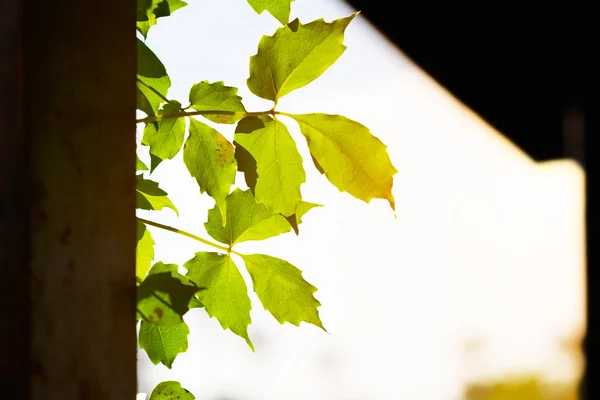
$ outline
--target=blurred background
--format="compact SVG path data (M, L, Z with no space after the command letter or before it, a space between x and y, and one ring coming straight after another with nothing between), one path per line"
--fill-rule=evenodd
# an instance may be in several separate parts
M382 200L368 205L336 189L307 162L307 182L302 188L305 200L325 205L304 216L299 237L290 234L257 243L243 243L239 249L280 256L302 269L307 280L319 288L320 314L329 335L310 325L279 325L254 296L250 333L256 352L200 309L191 310L185 318L190 327L189 350L176 358L172 369L152 365L143 351L138 352L140 391L149 393L160 380L178 380L201 400L378 400L382 399L465 400L518 399L577 400L586 364L582 347L586 332L586 254L583 85L581 31L561 29L557 23L530 30L524 12L509 18L499 10L492 12L451 10L443 17L399 8L393 11L378 1L295 0L291 14L304 22L323 17L328 21L362 10L346 31L346 52L327 72L310 85L283 98L277 108L286 111L339 113L364 124L386 144L398 173L395 177L396 216ZM263 34L273 34L279 23L267 13L257 16L245 0L191 1L187 8L161 20L149 33L147 43L165 64L172 81L171 98L185 100L193 83L203 80L220 81L239 88L247 110L263 110L271 104L253 96L245 86L249 59ZM168 193L180 211L180 219L168 209L152 219L201 235L212 200L200 194L180 159L163 162L152 175ZM196 242L149 227L156 242L156 260L181 264L203 249ZM288 120L291 134L302 143L298 128ZM218 130L232 139L233 129L220 125ZM306 147L298 146L304 160L311 160ZM569 9L564 10L561 21L569 20Z

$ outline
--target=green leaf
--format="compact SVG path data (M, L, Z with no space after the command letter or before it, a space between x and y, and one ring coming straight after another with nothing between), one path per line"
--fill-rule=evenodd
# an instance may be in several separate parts
M174 204L168 199L167 194L164 190L160 189L158 183L150 180L145 179L141 174L137 176L136 192L137 196L137 208L147 210L160 210L166 207L171 209L178 215L178 211Z
M254 158L246 149L234 141L235 151L234 157L235 156L238 165L237 170L244 174L245 181L247 185L252 192L252 194L255 194L255 189L257 182L258 177L256 160Z
M234 87L224 86L223 82L208 83L208 81L203 81L193 85L189 94L190 107L199 111L220 111L245 113L245 109L242 103L241 97L237 95L238 89ZM203 115L204 118L217 123L233 124L240 120L245 115Z
M191 300L201 289L188 279L176 272L177 266L172 264L165 265L161 262L157 262L152 268L147 276L138 288L137 297L137 308L141 318L146 321L161 326L171 326L180 324L183 321L182 316L188 311Z
M285 26L278 29L273 36L263 36L259 42L257 54L250 58L250 76L246 82L252 93L262 98L276 102L280 98L289 93L308 84L320 76L339 58L346 48L342 43L345 29L356 14L327 23L322 18L304 25L296 19Z
M170 79L163 64L153 52L146 45L143 41L137 38L137 50L138 72L137 77L141 82L137 82L138 97L137 102L138 108L145 112L149 116L154 116L158 114L159 108L164 101L156 92L165 97L171 85Z
M148 167L140 160L138 155L136 153L136 172L149 170L148 169Z
M156 157L152 160L151 167L153 172L159 163L166 159L171 159L177 155L183 145L186 126L184 117L161 120L154 123L147 123L145 129L142 144L150 147L150 154ZM172 101L173 104L166 103L159 112L159 115L171 115L181 113L181 106L177 101Z
M301 271L290 263L281 259L261 254L243 255L246 267L251 276L254 289L265 309L269 311L280 323L288 322L297 326L303 321L313 324L325 330L319 317L317 308L322 304L314 298L313 294L318 289L303 279Z
M136 259L136 276L142 279L144 279L150 268L151 263L154 258L154 245L155 243L149 231L143 223L137 220L137 236Z
M291 3L295 0L248 0L248 2L257 14L261 14L265 9L283 25L285 25L288 23L291 9Z
M158 384L153 391L150 396L149 400L195 400L195 396L185 389L181 387L181 383L174 381L166 381Z
M153 364L163 363L167 368L171 369L173 362L179 353L185 352L188 348L188 342L187 337L189 333L189 328L185 322L171 326L159 326L142 320L139 332L139 348L145 350Z
M236 164L233 145L222 135L212 128L190 117L190 124L189 135L186 141L183 154L184 162L192 177L196 179L202 193L207 192L215 201L220 210L224 224L226 220L226 199L231 187L235 180Z
M380 198L388 200L392 209L396 209L394 199L392 194L393 176L397 171L391 162L385 145L364 126L343 116L322 114L289 115L299 123L300 129L307 140L309 149L312 155L321 167L329 181L341 191L346 192L368 203L373 198Z
M260 117L246 117L238 124L234 140L248 151L256 161L258 177L254 192L257 201L264 204L274 213L280 213L285 216L295 214L296 204L302 199L300 187L305 181L305 172L303 166L303 161L297 149L296 144L284 124L267 116Z
M288 222L292 227L297 235L299 234L299 229L298 225L302 222L301 218L309 211L313 208L317 207L321 207L323 205L303 201L299 201L297 205L295 214L285 217Z
M257 202L249 189L245 191L236 188L227 198L227 209L228 215L226 224L223 225L219 210L215 207L208 212L208 221L204 224L209 235L217 241L230 245L241 242L251 240L263 240L290 231L291 227L284 217L278 214L274 214L263 204Z
M198 296L210 317L215 317L224 329L228 329L246 340L247 344L254 350L248 335L247 328L251 321L250 315L251 305L245 281L230 256L211 252L199 252L190 260L183 265L188 271L187 276L198 285L205 288Z
M146 39L149 29L157 23L157 18L168 16L172 14L175 11L187 5L188 4L180 0L137 0L137 21L136 26L138 30Z

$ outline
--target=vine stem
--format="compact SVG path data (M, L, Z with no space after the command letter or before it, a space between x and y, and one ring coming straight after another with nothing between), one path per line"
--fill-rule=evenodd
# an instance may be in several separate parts
M137 77L137 82L141 84L149 89L164 101L174 106L178 109L183 112L185 110L179 106L178 106L171 101L169 100L156 89L142 80L138 78Z
M158 115L135 120L136 124L145 123L178 118L182 117L200 115L225 115L245 117L251 116L272 115L276 113L272 108L271 110L254 112L239 112L216 110L188 111L183 111L177 114Z
M138 221L148 225L152 226L168 231L182 235L207 245L218 249L227 253L232 253L244 258L244 255L240 253L235 251L231 247L226 247L202 238L198 236L180 229L176 228L153 221L148 220L138 217L136 217Z

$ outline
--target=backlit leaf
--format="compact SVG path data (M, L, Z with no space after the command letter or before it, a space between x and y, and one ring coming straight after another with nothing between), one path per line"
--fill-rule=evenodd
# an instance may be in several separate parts
M235 142L245 148L252 156L256 160L258 176L254 192L257 201L264 204L274 213L280 213L286 216L294 214L296 209L296 205L301 199L300 185L306 181L301 157L297 149L296 144L284 124L267 116L260 117L246 117L237 126L235 137Z
M195 396L185 389L181 387L181 383L174 381L166 381L158 384L153 391L150 396L148 400L195 400Z
M137 236L136 259L136 276L142 279L144 279L149 270L154 257L154 245L155 243L149 231L143 223L137 220Z
M255 189L258 177L256 160L254 158L246 149L234 141L235 151L234 157L235 156L238 165L237 170L243 173L245 180L246 184L253 194L255 193Z
M136 26L138 31L145 37L147 36L149 29L157 23L157 18L168 16L172 14L175 11L187 5L188 4L180 0L137 0L137 21Z
M163 363L170 370L173 362L179 353L185 352L188 347L188 342L187 337L189 333L189 328L185 322L180 323L172 326L159 326L142 320L139 332L139 348L145 350L153 364Z
M148 168L139 158L136 153L136 172L149 170L148 169Z
M202 192L207 192L215 201L221 213L223 222L226 222L226 199L231 186L235 182L236 164L233 145L222 135L212 128L190 117L190 124L189 135L186 141L183 154L184 162L191 176L195 178Z
M291 3L295 0L248 0L248 2L258 15L262 13L262 12L266 10L282 24L285 25L289 22L289 18L291 7Z
M276 101L283 96L308 84L320 76L339 58L346 48L342 43L344 36L344 31L356 14L327 23L322 18L306 24L302 24L296 19L285 26L278 29L273 36L263 36L259 43L257 54L250 58L250 76L247 81L248 88L256 95L267 100Z
M158 115L159 107L165 101L156 92L166 97L171 84L170 79L163 64L153 52L147 46L143 41L137 38L137 57L138 67L137 78L142 82L137 82L138 98L137 97L138 108L150 116ZM152 90L151 87L157 91Z
M148 275L140 285L137 292L137 308L139 316L144 320L151 323L162 326L171 326L179 324L183 321L182 316L188 311L191 300L201 289L188 279L176 272L177 266L172 264L165 264L158 262L153 266Z
M292 227L297 235L299 234L299 229L298 225L302 222L302 217L309 211L313 208L317 207L321 207L323 205L302 201L302 200L297 203L295 214L285 217L288 222Z
M208 83L208 81L203 81L193 85L189 94L190 107L199 111L222 111L234 113L238 112L243 114L236 115L205 114L203 117L213 122L220 123L232 124L240 120L244 115L245 109L242 103L241 97L237 95L238 89L234 87L224 86L223 82Z
M301 131L306 138L311 153L323 170L328 180L342 192L347 192L357 198L367 202L374 198L380 198L388 200L392 209L396 208L392 192L393 176L397 171L391 162L385 146L379 139L371 134L368 128L359 123L339 115L318 114L289 115L299 123Z
M158 183L151 180L145 179L141 174L137 176L136 190L137 198L136 205L138 209L151 210L160 210L166 207L171 209L178 215L178 211L174 204L168 199L167 194L164 190L160 189Z
M197 295L204 305L209 316L217 318L223 329L228 329L246 340L247 344L254 350L253 346L248 336L247 328L251 321L250 315L251 305L245 281L231 258L227 255L208 252L199 252L190 260L183 265L188 271L187 276L199 286L206 288Z
M219 242L230 245L249 240L263 240L290 231L291 227L284 217L278 214L274 214L263 204L257 202L249 189L244 192L238 188L233 191L227 198L227 211L228 215L226 224L222 225L221 215L217 207L208 211L208 221L204 224L209 235Z
M142 144L150 147L150 153L156 157L151 164L152 171L157 167L159 163L166 159L171 159L177 155L183 145L186 126L184 117L174 118L161 120L154 123L150 123L146 124L142 141ZM180 113L180 104L172 100L172 104L166 103L159 112L159 115L171 115Z
M280 323L288 322L297 326L303 321L313 324L325 330L319 317L317 308L322 304L314 298L313 294L318 289L305 281L300 270L286 261L275 257L259 254L252 254L243 256L246 266L252 278L253 287L265 309L269 311Z

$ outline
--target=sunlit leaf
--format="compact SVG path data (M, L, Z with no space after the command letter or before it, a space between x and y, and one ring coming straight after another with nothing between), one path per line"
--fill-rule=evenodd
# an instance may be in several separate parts
M306 181L301 157L297 149L296 144L284 124L267 116L262 117L248 117L239 122L236 130L235 141L249 152L256 162L258 176L254 192L257 201L264 204L274 213L280 213L285 216L295 214L296 205L301 199L300 185Z
M248 0L248 2L252 7L256 13L260 14L266 10L282 24L285 25L289 22L289 18L291 9L291 3L295 0Z
M145 179L140 173L137 177L136 189L137 199L136 205L138 209L149 210L160 210L166 207L171 209L178 215L178 211L174 204L168 199L167 194L164 190L160 189L158 183L151 180Z
M199 286L206 288L197 295L210 316L216 318L224 329L228 329L246 340L247 344L254 350L248 335L247 328L251 321L250 315L251 305L245 281L230 256L216 253L204 252L199 252L190 260L183 265L188 271L187 276Z
M185 389L181 387L181 383L174 381L166 381L158 384L153 391L150 396L148 400L195 400L195 396Z
M222 111L234 113L244 113L245 109L242 103L241 97L237 95L238 89L234 87L224 86L223 82L208 83L208 81L203 81L193 85L189 94L190 107L199 111ZM203 117L213 122L220 123L232 124L243 118L244 114L236 115L204 114Z
M136 276L142 279L144 279L149 270L154 257L154 245L155 243L149 231L142 222L138 221L137 224L137 236L136 259Z
M302 200L297 203L296 210L295 214L285 217L288 222L292 227L297 235L299 234L299 229L298 225L302 222L302 218L307 212L316 207L320 207L323 205L302 201Z
M196 180L202 192L207 192L215 201L220 210L224 222L226 222L226 199L231 186L235 182L236 164L233 145L222 135L214 129L190 117L190 124L189 135L185 143L183 156L185 165L190 173Z
M138 31L145 37L147 36L149 29L157 23L157 18L168 16L172 14L175 11L187 5L188 4L180 0L137 0L137 19L136 26Z
M391 162L385 146L379 139L371 134L368 128L359 123L339 115L318 114L289 115L299 123L301 131L306 138L311 153L323 170L330 182L343 192L347 192L357 198L367 202L374 198L380 198L388 200L392 209L396 208L392 192L393 176L397 171Z
M263 204L257 202L249 189L244 192L238 188L233 191L227 198L227 210L228 214L227 223L223 226L220 212L217 207L208 211L208 221L204 224L209 235L219 242L231 245L241 242L251 240L263 240L290 231L291 227L284 217L278 214L274 214Z
M136 172L149 170L148 169L148 168L139 158L136 153Z
M184 117L174 118L161 120L154 123L150 123L146 124L142 141L142 144L150 147L150 153L156 157L151 164L152 171L157 167L159 163L166 159L171 159L177 155L183 145L186 126ZM181 112L179 103L172 100L172 104L166 103L159 112L159 115L173 115Z
M259 43L257 54L250 58L250 76L246 82L253 94L265 99L275 101L294 90L303 87L320 76L339 58L346 48L342 43L345 29L356 14L327 23L322 18L306 24L301 24L297 18L286 26L278 29L273 36L263 36Z
M313 324L325 330L319 317L317 308L321 305L312 295L318 289L305 281L300 270L286 261L275 257L259 254L252 254L243 256L246 266L252 278L253 287L265 309L269 311L280 323L288 322L297 326L303 321Z
M137 308L139 316L144 320L151 323L162 326L171 326L179 324L183 321L182 316L188 311L191 300L202 289L176 271L177 266L173 264L165 264L158 262L152 268L147 276L138 288L137 295Z
M137 82L138 97L137 98L138 108L145 112L149 116L157 115L159 110L160 106L164 101L161 95L165 98L171 85L170 79L163 64L153 52L147 46L143 41L137 38L137 57L138 67L137 78L142 82Z
M177 355L187 350L188 346L188 342L187 337L189 333L189 328L185 322L180 323L172 326L159 326L142 320L139 332L139 348L145 350L153 364L163 363L169 370Z

